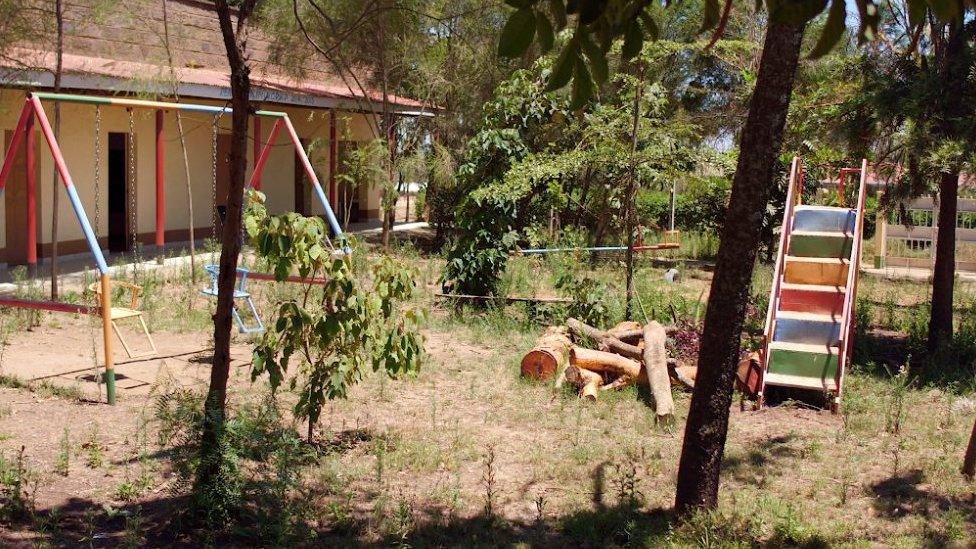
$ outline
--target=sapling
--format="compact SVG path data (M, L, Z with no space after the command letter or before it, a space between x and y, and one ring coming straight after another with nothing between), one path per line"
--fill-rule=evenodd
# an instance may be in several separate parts
M294 212L273 216L267 214L262 193L251 190L245 214L244 227L259 256L270 264L279 283L294 272L310 282L301 284L302 291L295 297L280 302L268 329L254 350L252 380L267 374L273 392L277 390L289 375L288 388L298 391L299 398L294 408L295 418L308 420L308 438L310 442L326 401L346 398L351 387L363 379L370 369L394 377L416 372L423 357L423 340L419 328L424 313L408 305L415 287L416 273L387 256L373 266L367 283L357 272L348 254L330 249L325 223L319 217L306 217ZM314 280L324 280L320 286Z

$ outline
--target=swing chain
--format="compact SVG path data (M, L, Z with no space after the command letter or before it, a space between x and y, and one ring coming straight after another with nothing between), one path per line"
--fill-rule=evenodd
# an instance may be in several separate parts
M128 110L128 163L129 179L128 177L129 195L130 227L132 246L132 252L137 252L138 229L137 224L138 219L136 209L137 205L136 196L137 189L135 163L134 122L133 111L130 107Z
M218 115L214 115L212 125L212 159L211 181L212 209L211 229L212 239L216 240L217 238L217 153L218 131Z
M95 112L94 131L95 129L94 142L94 228L96 236L100 226L100 170L101 156L100 133L101 116L100 105L96 105Z

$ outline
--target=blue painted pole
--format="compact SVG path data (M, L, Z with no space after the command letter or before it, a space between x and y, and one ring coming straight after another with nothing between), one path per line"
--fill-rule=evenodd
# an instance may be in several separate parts
M525 249L519 250L522 255L537 255L551 253L574 252L598 252L621 251L627 251L627 246L605 246L603 247L566 248L552 248L530 249Z

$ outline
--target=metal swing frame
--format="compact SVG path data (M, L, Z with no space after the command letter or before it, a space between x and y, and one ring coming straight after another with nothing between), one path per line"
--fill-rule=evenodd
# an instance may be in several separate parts
M163 114L166 110L210 113L218 117L233 113L231 107L184 103L149 101L111 97L39 92L28 92L0 170L0 194L4 191L13 166L13 160L23 141L26 141L27 166L27 195L28 207L26 225L28 267L36 269L37 252L36 177L33 169L34 153L34 122L38 123L74 213L99 272L99 304L95 307L47 301L38 301L10 298L0 298L0 306L83 314L96 314L102 317L103 349L107 398L109 404L116 404L116 394L114 363L112 353L112 291L109 268L76 188L71 174L42 104L43 100L95 105L121 106L130 109L141 108L156 110L156 243L162 244L164 222L162 128ZM275 119L267 140L260 150L248 186L260 190L261 176L273 145L281 129L285 128L325 214L326 220L335 237L341 239L343 234L329 202L293 125L286 112L257 110L254 116Z

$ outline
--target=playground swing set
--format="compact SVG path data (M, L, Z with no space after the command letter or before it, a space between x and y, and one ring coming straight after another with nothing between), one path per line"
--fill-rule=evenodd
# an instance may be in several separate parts
M643 230L637 230L637 240L632 248L634 252L669 250L680 249L680 231L675 229L675 217L676 187L672 185L670 196L670 212L669 229L664 231L660 242L653 244L643 244ZM544 248L520 249L516 252L521 255L541 255L553 253L566 253L589 252L597 253L608 252L621 252L629 250L627 245L615 246L579 247L569 248Z
M112 331L116 333L130 359L155 354L156 348L139 308L140 287L119 281L131 294L129 307L113 307L110 272L94 229L90 223L59 145L42 105L43 100L95 105L95 165L93 178L95 198L95 228L99 223L100 133L100 106L126 107L129 115L129 169L127 185L135 186L133 112L136 107L155 110L156 160L155 186L156 206L156 246L164 245L164 191L163 168L164 155L162 135L164 111L175 111L208 113L213 115L213 171L212 191L216 206L216 136L218 119L233 112L230 107L185 103L162 102L98 96L30 92L27 96L6 151L0 175L0 194L4 191L22 140L26 142L26 186L27 214L26 219L27 263L31 272L36 272L37 258L36 178L34 171L34 123L38 123L90 252L94 258L100 279L87 289L99 299L96 306L0 296L0 307L20 308L102 316L104 374L108 404L116 404L115 374L112 347ZM258 153L257 143L261 136L256 136L254 169L247 186L260 191L262 174L275 141L282 128L286 130L317 198L324 210L326 221L336 238L342 238L342 232L331 206L292 123L286 112L259 110L254 113L257 134L261 117L273 119L274 123L265 142ZM244 287L247 277L258 280L276 280L273 274L243 271L235 288L235 301L243 299L256 319L256 325L247 327L234 308L234 318L241 332L250 333L264 330L259 315ZM133 352L118 329L116 321L129 318L138 319L152 351L137 354ZM132 237L133 244L137 237L135 191L129 193ZM203 294L215 296L218 266L206 266L211 278L211 286L203 290ZM291 276L284 281L320 284L324 282Z

